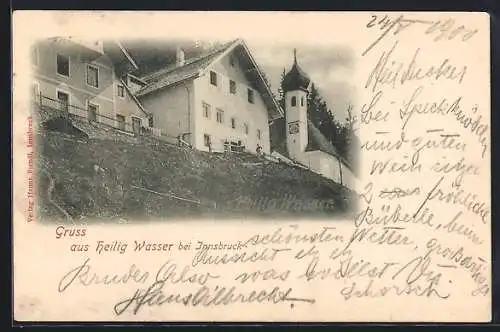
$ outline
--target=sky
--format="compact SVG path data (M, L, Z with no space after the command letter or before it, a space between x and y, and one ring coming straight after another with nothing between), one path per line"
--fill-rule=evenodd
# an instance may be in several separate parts
M312 47L309 45L300 45L278 44L274 45L246 42L256 62L269 79L272 90L276 93L279 86L280 79L284 66L287 72L291 67L293 63L293 49L297 48L297 60L299 65L309 76L320 92L322 96L332 110L336 119L343 122L346 116L346 110L349 104L356 105L355 98L356 96L355 85L352 80L355 64L353 53L351 49L345 46L339 45Z

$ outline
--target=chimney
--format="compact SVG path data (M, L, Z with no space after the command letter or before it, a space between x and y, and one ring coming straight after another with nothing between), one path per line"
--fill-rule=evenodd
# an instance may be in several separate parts
M176 56L176 64L179 68L179 66L183 66L185 64L185 60L184 51L179 47L177 47Z

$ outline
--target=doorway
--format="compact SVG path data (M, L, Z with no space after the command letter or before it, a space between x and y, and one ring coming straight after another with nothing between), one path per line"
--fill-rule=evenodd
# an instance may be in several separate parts
M59 110L63 111L64 112L68 112L69 110L69 94L61 91L57 91L57 98L59 105Z

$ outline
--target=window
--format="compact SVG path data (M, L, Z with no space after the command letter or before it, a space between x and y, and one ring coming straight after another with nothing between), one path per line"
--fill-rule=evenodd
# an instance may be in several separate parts
M291 99L291 105L292 107L296 106L297 102L297 100L295 96L294 95Z
M254 102L254 91L250 89L248 89L248 102L253 104Z
M99 87L99 80L98 76L99 73L98 68L93 66L87 65L87 73L86 77L87 85L97 88Z
M244 126L245 134L248 134L249 132L249 127L247 123L245 123Z
M154 127L154 121L152 116L148 118L148 123L149 127L152 127L150 128Z
M203 106L203 116L208 119L210 119L210 105L206 103L203 103L202 108Z
M39 51L37 46L33 46L32 49L32 55L31 53L32 59L32 64L36 66L38 66L39 60Z
M219 109L217 109L216 119L218 123L223 123L224 121L224 111Z
M304 106L304 97L301 97L301 106Z
M125 90L123 85L119 85L118 84L117 89L118 96L123 98L125 95Z
M56 69L58 74L61 75L69 77L70 75L70 60L68 56L60 55L58 53L57 57L56 62L57 60Z
M57 97L59 104L59 109L64 112L68 112L69 108L69 94L61 91L57 91Z
M236 82L232 80L230 80L230 93L232 94L236 94Z
M210 139L210 135L206 134L204 134L204 146L209 147L210 147L211 141Z
M210 74L210 83L215 86L217 86L217 74L215 72L211 71Z
M231 128L234 129L236 128L236 120L235 118L231 118Z
M257 137L260 141L261 137L261 130L259 129L257 129Z
M132 128L133 132L137 134L140 133L141 125L141 120L140 118L132 117Z
M123 130L125 130L125 117L122 115L117 114L116 116L117 124L118 129Z
M99 106L95 104L88 102L88 120L96 122L97 121L97 117Z

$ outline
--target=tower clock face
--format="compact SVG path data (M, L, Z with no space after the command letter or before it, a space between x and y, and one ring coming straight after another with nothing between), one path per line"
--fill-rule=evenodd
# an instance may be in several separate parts
M297 121L289 123L289 134L295 134L299 133L299 123L300 122Z

